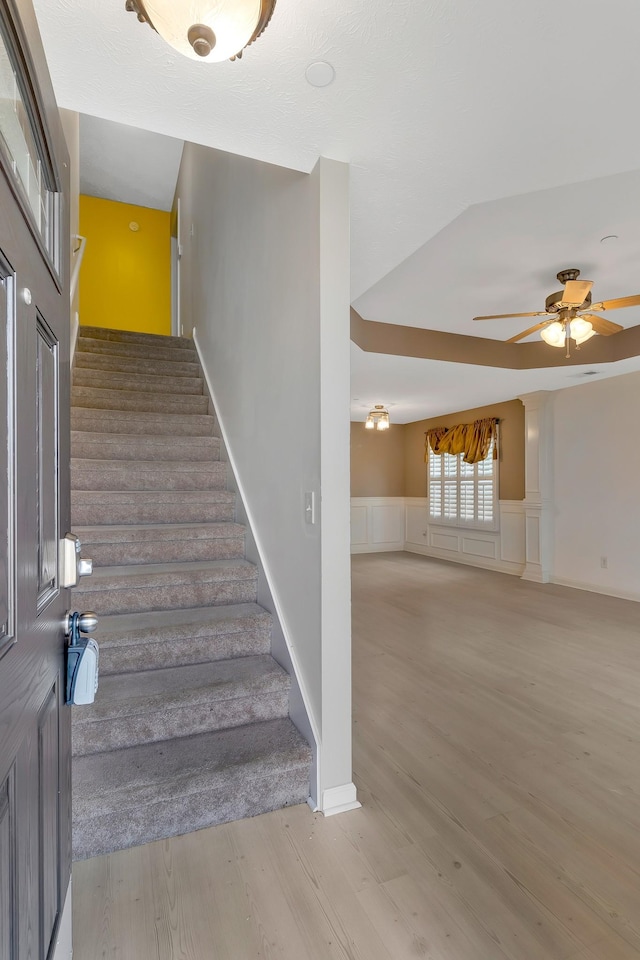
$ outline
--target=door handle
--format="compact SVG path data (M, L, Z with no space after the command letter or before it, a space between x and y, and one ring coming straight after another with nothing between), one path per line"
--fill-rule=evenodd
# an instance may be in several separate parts
M98 617L94 612L88 611L77 615L77 627L80 632L86 634L91 633L98 626ZM71 617L74 615L72 611L67 611L64 618L63 624L65 636L69 637L71 633Z

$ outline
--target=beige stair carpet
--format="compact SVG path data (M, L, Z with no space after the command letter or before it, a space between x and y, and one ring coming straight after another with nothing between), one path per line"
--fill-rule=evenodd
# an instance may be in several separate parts
M311 749L287 716L290 678L270 655L271 616L256 603L257 571L244 557L244 528L235 522L235 496L226 487L227 467L220 459L220 446L197 355L190 340L82 326L75 355L72 394L72 520L86 556L94 558L94 573L73 592L77 610L93 610L99 615L100 685L94 705L73 708L74 858L80 859L306 801L309 790Z

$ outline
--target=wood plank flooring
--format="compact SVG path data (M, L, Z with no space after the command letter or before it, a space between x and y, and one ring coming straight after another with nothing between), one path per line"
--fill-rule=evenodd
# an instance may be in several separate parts
M362 809L325 820L302 806L77 864L74 869L74 951L81 960L414 960L640 960L640 604L404 554L356 556L353 563L354 661L354 767Z

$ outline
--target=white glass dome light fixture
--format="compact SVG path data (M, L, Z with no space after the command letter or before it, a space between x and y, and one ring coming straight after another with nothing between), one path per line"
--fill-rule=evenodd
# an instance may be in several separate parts
M386 410L384 406L379 404L380 405L375 405L368 415L365 422L365 429L371 430L376 429L380 431L388 430L390 426L390 422L388 410Z
M266 28L275 8L276 0L126 0L125 7L127 11L136 13L139 21L148 23L164 40L180 53L191 59L209 62L221 62L228 59L234 60L242 57L243 50L260 36Z
M595 335L595 331L591 323L587 320L581 317L576 317L570 321L570 326L571 336L577 345L579 345L585 342Z
M575 317L570 320L554 321L543 328L540 332L541 338L549 345L561 348L565 346L568 338L571 337L578 346L590 339L595 333L591 322L581 317Z

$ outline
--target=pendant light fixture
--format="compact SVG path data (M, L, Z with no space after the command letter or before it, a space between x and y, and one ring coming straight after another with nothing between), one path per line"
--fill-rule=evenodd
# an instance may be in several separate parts
M139 21L148 23L162 38L179 52L192 59L219 62L229 59L241 58L243 50L260 36L269 23L277 0L126 0L125 9L136 14Z
M383 405L376 405L369 413L365 422L365 429L371 430L376 429L380 431L388 430L390 426L389 414Z

